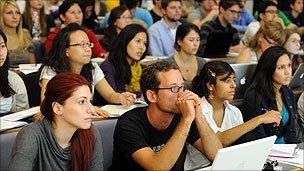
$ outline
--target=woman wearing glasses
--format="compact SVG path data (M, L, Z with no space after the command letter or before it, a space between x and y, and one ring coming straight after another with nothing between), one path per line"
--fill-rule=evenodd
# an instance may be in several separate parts
M264 124L257 127L252 132L254 139L259 139L274 135L278 136L275 143L283 144L296 143L298 142L296 132L296 119L297 109L293 92L286 86L290 83L292 71L291 66L291 61L286 50L280 46L274 46L267 49L262 55L258 63L253 76L253 80L244 97L242 110L244 121L247 121L253 118L261 115L270 110L275 110L279 112L282 118L281 124L277 127L272 124Z
M104 61L101 65L101 69L103 70L106 79L113 89L118 92L122 92L126 91L136 93L137 97L141 97L140 85L139 83L142 71L139 61L146 57L147 50L148 36L146 30L141 26L136 24L132 24L127 26L122 30L113 44L113 50L110 51L109 58Z
M121 31L124 28L128 25L132 23L132 17L130 12L126 6L120 6L116 7L111 10L109 18L108 23L109 24L105 31L105 36L101 41L102 46L108 51L112 51L111 50L113 47L113 42L118 36L118 35Z
M22 128L18 133L12 151L11 159L9 165L9 170L103 170L102 142L99 131L95 126L91 124L92 120L92 116L94 109L90 101L92 96L91 89L91 84L84 78L77 74L65 72L57 75L48 82L45 94L45 98L41 104L40 110L45 118L41 121L32 123Z
M61 72L71 72L79 74L86 78L99 93L110 103L128 105L133 104L136 98L135 94L126 92L122 93L118 93L114 91L105 78L103 73L96 62L91 62L92 49L93 46L84 30L76 23L71 23L61 30L58 34L55 40L52 48L49 53L49 57L46 64L43 68L40 76L41 86L41 100L45 99L44 98L44 94L48 81L57 74ZM108 114L96 107L96 116L107 117Z
M297 31L296 30L286 29L285 31L287 38L285 43L284 44L284 48L288 51L290 58L291 56L292 64L292 69L293 73L294 73L300 64L304 62L304 59L302 55L300 55L301 45L301 37Z
M236 63L257 63L262 53L268 48L275 45L283 45L286 39L286 34L282 26L276 22L270 21L271 22L266 22L259 30L255 36L250 42L248 47L243 50L239 55L236 60Z
M59 17L62 22L61 26L53 31L49 33L49 34L46 41L45 42L45 46L46 54L48 54L59 31L67 25L71 23L77 23L82 26L83 18L83 14L80 7L79 2L76 0L66 0L60 5L59 10ZM98 40L93 31L87 28L86 27L85 31L89 38L89 39L94 45L92 49L92 56L93 58L98 57L104 57L106 52L101 46Z
M236 86L235 81L235 74L233 69L228 63L220 61L207 62L198 75L194 79L192 83L192 91L202 98L202 112L210 126L219 138L224 146L229 146L234 143L238 143L250 140L250 135L242 136L252 130L261 124L272 123L279 124L281 119L279 113L275 111L270 111L260 116L254 118L244 123L243 120L242 114L238 108L230 104L229 101L233 100ZM187 168L191 169L203 166L200 164L207 163L202 156L200 160L200 154L190 146L188 146L188 152L186 160L187 164L186 166L191 166L194 168ZM198 163L192 162L194 161L198 161Z

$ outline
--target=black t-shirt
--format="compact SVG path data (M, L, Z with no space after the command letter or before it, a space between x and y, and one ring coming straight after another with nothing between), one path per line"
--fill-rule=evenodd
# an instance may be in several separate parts
M173 134L176 127L180 119L180 115L175 115L175 116L166 130L160 131L154 128L150 123L147 117L146 113L147 107L141 108L136 108L126 113L119 118L117 122L114 134L114 144L112 164L109 170L145 170L133 160L131 155L138 150L145 147L150 147L154 152L160 151ZM196 125L192 124L191 128L186 141L191 144L193 144L200 138ZM183 149L177 161L171 170L183 170L186 153L186 146L184 145Z
M160 20L162 19L162 17L158 15L152 10L149 11L153 19L153 23L155 23Z

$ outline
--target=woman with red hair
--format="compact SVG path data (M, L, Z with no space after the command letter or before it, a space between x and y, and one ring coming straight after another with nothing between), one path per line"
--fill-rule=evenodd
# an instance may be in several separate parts
M45 97L40 108L41 112L44 116L43 120L29 124L23 128L17 135L13 148L11 158L9 165L9 170L103 170L102 144L100 135L96 127L91 124L92 113L94 112L94 108L90 101L92 96L90 83L80 75L71 73L64 72L57 75L49 81L46 88Z

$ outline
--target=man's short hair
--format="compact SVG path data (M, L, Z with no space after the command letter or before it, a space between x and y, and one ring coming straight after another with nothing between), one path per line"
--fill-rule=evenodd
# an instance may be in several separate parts
M226 10L235 5L237 5L241 8L243 8L243 6L240 0L221 0L219 3L219 7L221 7L225 10Z
M162 0L161 3L161 7L162 9L166 9L169 4L170 3L174 1L177 1L181 3L183 2L180 0Z
M159 72L166 72L172 69L175 70L179 70L179 67L175 64L172 63L165 60L162 60L155 63L149 65L143 70L140 81L140 87L143 94L143 96L147 104L148 103L149 105L150 101L147 99L146 92L149 90L157 90L157 89L161 83L159 78L158 75Z
M257 10L258 12L258 14L264 14L266 10L269 6L273 6L277 7L277 4L270 0L265 0L267 1L262 1L259 6ZM258 20L260 20L260 17L258 17Z

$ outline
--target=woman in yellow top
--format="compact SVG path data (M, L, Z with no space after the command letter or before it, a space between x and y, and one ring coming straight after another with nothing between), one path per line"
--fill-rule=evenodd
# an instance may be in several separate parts
M141 66L139 62L141 60L146 56L147 50L148 36L146 30L141 26L136 24L132 24L127 26L122 30L118 36L118 38L114 41L112 50L109 55L109 59L105 60L101 65L101 69L102 69L105 75L107 81L112 87L116 92L122 92L126 91L134 93L140 98L141 94L139 82L142 71Z

